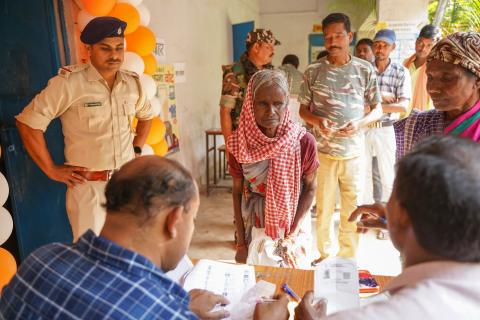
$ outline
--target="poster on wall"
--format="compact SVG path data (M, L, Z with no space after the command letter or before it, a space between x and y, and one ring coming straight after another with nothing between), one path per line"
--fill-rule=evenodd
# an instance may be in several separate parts
M179 151L179 132L176 109L175 84L175 72L173 64L158 64L157 71L153 76L153 77L157 85L157 95L161 105L160 119L163 119L166 129L165 140L167 141L168 149L168 154L170 154Z

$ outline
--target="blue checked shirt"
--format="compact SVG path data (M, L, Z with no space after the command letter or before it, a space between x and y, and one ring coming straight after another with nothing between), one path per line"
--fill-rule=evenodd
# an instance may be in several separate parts
M403 98L411 100L411 96L412 92L411 87L411 80L409 71L402 65L391 61L383 73L379 73L375 65L375 68L377 75L377 79L381 95L384 96L389 94L397 99ZM394 120L398 120L400 115L399 113L393 113L389 114L384 114L381 119L381 121Z
M12 280L3 290L0 300L0 319L198 319L188 310L189 297L186 291L167 277L164 273L151 262L142 256L121 247L102 237L97 237L90 229L80 238L76 244L70 245L56 243L45 246L32 253L21 265L17 273Z

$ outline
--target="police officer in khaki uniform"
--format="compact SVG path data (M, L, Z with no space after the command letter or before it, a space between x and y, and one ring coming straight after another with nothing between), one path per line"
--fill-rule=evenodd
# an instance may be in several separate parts
M17 126L24 144L29 154L41 169L49 178L67 185L66 203L67 211L73 233L74 241L87 230L91 229L98 234L105 222L105 212L101 205L104 203L104 188L113 171L140 153L150 129L153 112L140 84L138 74L120 69L124 56L124 31L127 23L112 17L98 17L90 21L81 33L81 41L86 44L91 63L64 67L60 69L58 75L52 78L45 89L34 98L16 118ZM61 120L65 145L64 151L66 163L55 165L47 148L44 133L51 121L58 116ZM135 130L131 127L135 116L139 120Z

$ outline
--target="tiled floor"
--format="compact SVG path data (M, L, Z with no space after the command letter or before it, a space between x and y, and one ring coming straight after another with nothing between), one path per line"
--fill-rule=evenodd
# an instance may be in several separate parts
M234 260L235 251L234 248L234 237L233 212L231 194L226 190L219 189L211 192L209 197L201 195L201 203L196 222L196 227L191 245L188 254L192 258L199 259L204 258L226 260ZM401 266L398 252L389 240L377 240L375 233L373 231L361 236L357 257L358 268L367 269L373 274L392 275L400 274ZM338 213L335 226L331 231L336 233L338 230ZM312 220L312 230L315 230L315 220ZM336 252L336 243L332 250ZM312 245L316 247L316 240Z

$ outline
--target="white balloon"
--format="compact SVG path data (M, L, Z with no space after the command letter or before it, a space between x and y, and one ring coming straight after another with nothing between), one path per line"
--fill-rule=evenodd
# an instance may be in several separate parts
M124 3L128 3L135 7L139 5L143 0L117 0L117 2L122 3L122 2Z
M154 155L154 151L152 147L150 145L146 144L142 147L142 155Z
M149 75L145 74L141 74L140 77L140 82L145 93L148 99L152 99L155 96L157 88L156 84L153 78Z
M80 11L79 12L77 16L77 23L80 31L84 31L83 30L85 27L95 16L91 14L87 11L84 9Z
M142 75L144 71L145 67L144 62L140 55L137 54L133 52L125 52L124 59L123 63L121 68L127 70L132 71L138 74L138 75Z
M150 101L154 116L159 116L161 111L161 105L160 100L156 97L154 97L150 99Z
M3 175L4 174L0 173L0 206L3 206L5 203L8 197L9 193L9 188L8 183L6 179Z
M0 208L0 245L1 245L6 241L7 241L11 234L13 229L13 222L12 218L10 214L5 208L1 207Z
M137 9L139 13L140 17L140 24L144 26L148 26L150 22L151 15L149 9L143 4L141 4L137 6Z

